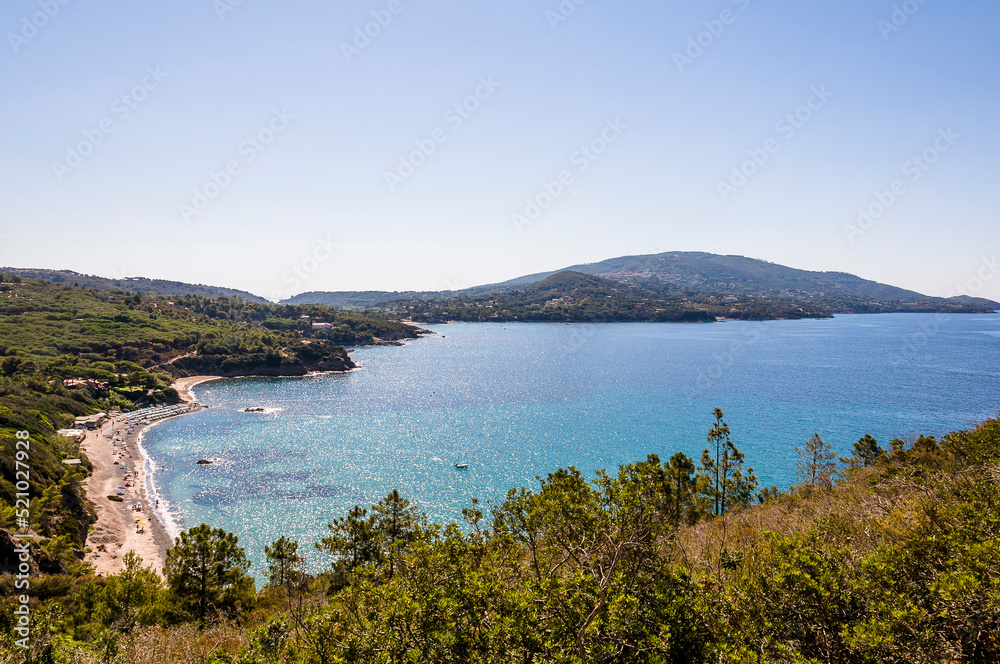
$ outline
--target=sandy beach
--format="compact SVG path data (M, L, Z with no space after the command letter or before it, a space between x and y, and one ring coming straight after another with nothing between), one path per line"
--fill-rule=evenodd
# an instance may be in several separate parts
M178 391L181 400L185 402L191 403L195 402L191 389L198 384L214 380L218 380L222 377L216 376L191 376L193 377L180 378L174 381L170 386Z
M93 464L93 474L85 482L87 496L96 509L97 520L86 544L91 550L85 557L97 574L105 576L119 572L124 566L122 557L131 550L142 558L144 566L151 566L157 573L162 573L166 551L174 543L153 510L155 506L150 503L146 481L145 462L137 442L142 431L147 425L136 424L131 427L121 418L106 422L100 429L88 432L81 448ZM195 404L191 388L199 383L218 378L213 376L195 376L176 380L172 385L178 392L183 402ZM124 493L122 502L109 500L108 496L115 496L120 492ZM143 511L133 511L132 506L138 502L142 503ZM141 521L142 526L137 528L136 521ZM116 458L116 451L121 454L121 459Z

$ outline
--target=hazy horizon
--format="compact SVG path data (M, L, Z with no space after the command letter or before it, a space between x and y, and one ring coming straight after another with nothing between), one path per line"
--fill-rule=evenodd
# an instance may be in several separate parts
M235 283L195 282L181 278L165 277L153 277L146 275L93 274L67 268L42 268L24 265L26 266L2 266L17 269L48 269L72 271L83 275L115 279L142 278L181 282L188 284L241 290L257 296L274 300L270 297L273 293L256 292ZM478 286L486 286L540 273L556 272L575 266L603 262L601 261L593 261L586 263L580 262L573 265L562 265L558 267L544 268L529 273L517 274L490 282L458 285L448 284L443 288L435 289L431 292L455 291ZM425 292L432 289L403 288L360 288L339 290L360 292L371 291L403 292L412 291ZM309 281L308 275L300 268L297 272L290 272L285 275L298 284ZM290 294L281 299L288 299L309 292L321 292L329 289L303 288L305 289L290 289ZM881 282L887 285L903 288L909 287L895 283ZM668 251L663 253L713 253L711 252L692 252ZM785 267L803 270L810 269L786 264ZM949 293L938 297L951 297L963 293ZM840 270L818 271L819 272L844 272ZM741 256L745 258L756 258L751 256ZM864 275L855 275L866 279ZM304 280L301 275L307 275ZM620 258L616 256L607 258ZM922 295L934 295L926 293ZM979 295L975 297L986 297Z
M454 290L608 258L680 250L742 255L801 269L844 272L937 297L961 293L1000 300L994 259L1000 234L995 158L1000 148L997 26L1000 6L918 0L857 0L819 5L730 0L672 6L593 0L516 0L494 5L372 0L343 7L307 0L287 5L238 0L180 0L167 6L95 6L70 0L15 0L0 7L3 135L0 139L0 264L81 272L109 277L139 276L237 288L269 297L324 290ZM317 268L294 290L282 275L314 261Z

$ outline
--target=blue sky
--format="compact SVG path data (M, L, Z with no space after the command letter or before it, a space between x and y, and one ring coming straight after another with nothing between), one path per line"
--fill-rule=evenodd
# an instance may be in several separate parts
M856 0L822 3L752 0L670 3L630 0L508 0L502 3L380 0L353 3L179 0L168 3L98 3L79 0L8 0L0 9L0 121L0 265L70 269L108 276L146 276L231 286L278 298L306 290L459 288L619 255L685 250L740 254L807 269L840 270L937 295L967 292L1000 300L1000 280L994 268L1000 234L996 156L1000 154L999 5L980 1Z

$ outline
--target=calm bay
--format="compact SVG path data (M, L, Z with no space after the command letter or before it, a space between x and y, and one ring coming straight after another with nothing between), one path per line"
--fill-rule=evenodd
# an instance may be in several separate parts
M664 460L679 450L698 460L716 407L724 411L735 441L765 486L795 483L796 448L817 432L844 457L858 438L870 433L887 446L890 438L946 434L1000 413L1000 315L887 314L838 316L834 319L706 324L457 324L430 326L435 334L399 347L359 348L351 354L363 368L346 374L274 379L254 378L213 381L194 388L198 400L212 408L150 427L143 440L162 514L179 530L204 522L236 533L260 576L264 546L284 535L299 540L313 570L325 563L311 545L325 535L325 524L357 504L367 507L396 488L436 522L458 521L471 499L500 501L512 487L537 487L535 477L572 465L589 474L658 454ZM243 413L246 407L265 407L266 413ZM198 459L218 459L212 466L196 466Z

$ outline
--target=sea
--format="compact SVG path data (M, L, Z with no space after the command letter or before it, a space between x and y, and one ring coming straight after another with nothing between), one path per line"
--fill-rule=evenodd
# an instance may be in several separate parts
M588 476L657 454L664 461L678 450L699 461L716 408L722 409L735 443L764 486L784 488L796 483L796 449L817 433L843 457L867 433L887 447L891 439L946 434L1000 414L1000 315L882 314L838 316L834 319L700 324L613 324L459 323L431 326L432 334L397 347L364 347L350 351L361 368L347 373L291 378L242 378L206 382L193 389L197 399L211 408L149 427L142 438L152 490L171 533L203 523L235 533L250 558L260 585L265 563L264 546L284 536L297 540L311 570L318 571L329 562L313 546L328 533L327 524L356 505L368 508L396 488L433 522L461 522L461 511L477 498L486 511L517 487L538 488L538 478L573 465Z

